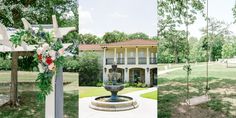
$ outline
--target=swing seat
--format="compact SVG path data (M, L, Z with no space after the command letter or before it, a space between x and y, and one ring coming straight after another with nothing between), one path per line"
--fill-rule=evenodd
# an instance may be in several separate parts
M197 105L201 104L206 103L209 101L210 101L210 99L208 95L204 95L200 96L197 96L190 99L186 100L187 104L189 104L191 106Z

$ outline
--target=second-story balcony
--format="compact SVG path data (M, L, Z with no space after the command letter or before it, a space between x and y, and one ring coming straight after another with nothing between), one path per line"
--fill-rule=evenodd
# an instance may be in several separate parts
M135 65L136 63L136 58L134 57L131 57L127 58L127 64L130 65ZM147 58L145 57L139 57L138 60L138 64L147 64ZM125 64L125 58L118 58L117 57L116 62L118 65L122 65ZM149 64L157 64L157 58L156 57L153 57L149 58ZM114 62L114 58L106 58L106 65L112 65Z
M150 64L157 64L157 58L155 56L154 58L150 58Z
M106 58L106 65L112 65L114 62L114 58Z
M117 58L117 64L125 64L125 62L124 58Z
M134 58L127 58L127 64L131 64L132 66L132 64L136 64L136 59Z
M146 64L147 62L146 57L139 57L138 60L138 64Z

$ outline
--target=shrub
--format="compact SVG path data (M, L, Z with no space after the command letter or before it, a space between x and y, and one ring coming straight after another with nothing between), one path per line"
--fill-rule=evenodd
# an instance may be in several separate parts
M0 58L0 63L1 61L0 66L0 70L11 70L11 60L7 59L5 60L2 58Z
M98 87L102 87L103 86L103 82L99 81L101 82L99 82L95 85Z
M67 72L78 72L79 68L79 59L77 58L73 59L75 58L65 58L65 60L63 66L63 70Z
M84 52L79 59L79 84L82 86L86 85L87 86L96 86L96 85L100 80L99 72L100 70L100 66L98 62L98 55L96 53L92 52Z

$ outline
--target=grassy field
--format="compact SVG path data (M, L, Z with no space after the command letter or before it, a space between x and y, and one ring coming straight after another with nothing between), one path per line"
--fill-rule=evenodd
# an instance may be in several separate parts
M20 98L20 106L18 107L12 108L7 105L1 106L0 109L0 118L44 118L45 110L44 102L38 102L36 96L37 92L35 91L27 91L23 92L20 92L21 97ZM79 92L74 91L76 92L71 92L75 94L72 94L64 93L64 111L65 117L72 118L78 118L78 97L77 93Z
M32 72L22 71L18 71L18 82L35 82L38 72ZM71 82L77 80L78 80L78 73L63 72L63 81L66 82ZM0 83L6 83L11 81L11 72L9 71L0 71Z
M191 116L191 118L207 117L222 118L231 118L236 117L236 85L236 75L235 77L236 68L226 68L225 64L212 63L209 67L209 83L210 89L208 94L211 98L210 102L192 107L181 104L185 102L187 94L186 90L186 72L181 69L168 73L159 76L158 84L159 86L159 93L158 116L168 118L172 117L176 118L180 118L188 116ZM190 77L190 85L189 83L190 89L189 98L196 96L204 95L206 82L205 84L206 79L205 75L206 75L206 66L193 66L192 71Z
M152 99L157 100L158 99L157 96L158 92L157 91L153 91L153 92L146 93L141 95L141 97Z
M99 96L106 95L110 95L111 93L107 91L102 87L79 87L79 97L82 98L86 97ZM124 88L124 90L120 91L119 94L123 94L136 91L141 90L147 89L145 88L134 88L130 87L128 88Z

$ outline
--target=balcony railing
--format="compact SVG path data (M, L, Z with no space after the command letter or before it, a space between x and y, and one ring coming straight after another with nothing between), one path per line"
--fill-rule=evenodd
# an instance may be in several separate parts
M106 58L106 65L110 65L113 64L114 60L114 58Z
M146 64L146 57L139 57L138 62L140 64Z
M157 58L150 58L150 64L157 64Z
M139 57L138 60L138 64L146 64L147 62L147 58L145 57ZM127 64L134 65L132 64L136 64L136 58L127 58ZM112 65L114 62L114 58L106 58L106 65ZM120 64L125 64L125 58L117 58L117 64L122 65ZM156 57L154 58L149 58L150 65L151 64L157 64L157 58Z
M135 64L136 63L135 58L127 58L127 64Z
M117 58L117 64L124 64L125 62L124 58Z

